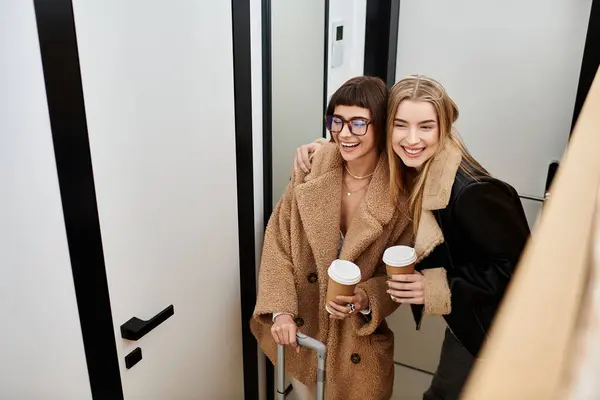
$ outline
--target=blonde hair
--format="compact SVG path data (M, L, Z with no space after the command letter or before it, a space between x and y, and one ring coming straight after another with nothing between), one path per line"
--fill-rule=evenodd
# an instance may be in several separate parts
M450 98L442 85L433 79L420 75L412 75L402 79L393 86L389 94L387 128L387 152L390 170L390 191L394 201L402 193L409 195L409 206L412 217L414 233L416 234L421 214L425 185L430 169L432 160L442 151L448 142L452 143L462 153L462 160L459 169L468 175L475 178L489 175L487 171L472 157L464 144L453 129L454 122L458 119L459 113L456 103ZM435 109L438 121L439 143L437 153L425 162L419 172L414 169L407 167L393 149L392 137L394 129L396 113L403 100L421 101L430 103Z

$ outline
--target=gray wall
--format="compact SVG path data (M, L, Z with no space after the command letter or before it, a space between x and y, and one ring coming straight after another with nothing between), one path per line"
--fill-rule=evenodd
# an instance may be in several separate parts
M272 127L273 191L273 205L277 203L291 176L294 151L300 145L311 142L322 135L324 123L323 112L323 95L324 45L325 11L324 1L318 0L292 1L288 0L272 0L272 111L273 123Z

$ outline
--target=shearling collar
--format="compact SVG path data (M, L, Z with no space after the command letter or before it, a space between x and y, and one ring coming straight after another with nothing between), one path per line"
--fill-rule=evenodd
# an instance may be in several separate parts
M429 174L426 180L423 196L422 208L426 211L431 211L445 208L449 202L452 188L457 172L462 160L462 155L459 149L448 139L442 150L436 155L431 164Z

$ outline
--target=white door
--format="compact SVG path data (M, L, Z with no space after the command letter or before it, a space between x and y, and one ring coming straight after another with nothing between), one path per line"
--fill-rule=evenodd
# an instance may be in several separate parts
M543 198L549 164L554 160L560 160L568 142L592 0L541 0L492 2L475 0L433 1L406 0L400 2L396 80L408 74L424 74L439 80L457 103L460 111L457 128L472 154L495 176L513 185L521 196ZM436 318L425 319L421 332L414 331L410 309L401 308L389 320L397 338L412 345L402 348L396 347L396 361L433 372L436 368L445 327L443 320ZM534 225L541 208L541 202L522 199L530 225ZM398 373L400 387L409 377L424 384L414 392L426 389L428 377L403 369Z
M29 1L0 2L0 273L0 314L2 319L0 333L0 399L51 399L80 400L91 399L91 393L70 260L51 132L33 2Z
M242 355L238 249L231 2L202 0L163 2L107 0L95 1L73 0L89 135L104 253L123 389L126 399L243 399ZM174 315L136 342L121 338L120 326L133 317L149 320L170 305L174 305ZM126 369L124 357L138 347L142 349L143 359L131 369Z

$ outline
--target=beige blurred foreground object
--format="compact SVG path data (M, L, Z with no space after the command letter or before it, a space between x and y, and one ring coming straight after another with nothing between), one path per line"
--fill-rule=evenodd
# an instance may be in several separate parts
M571 352L572 362L567 368L565 379L560 398L572 400L585 399L600 399L600 381L597 376L600 369L600 189L597 195L596 206L592 231L592 242L590 247L589 258L588 282L584 292L580 320L576 326L573 343L573 351Z
M493 327L488 341L481 354L486 363L477 363L461 399L471 400L570 399L599 398L597 373L600 369L598 355L598 289L597 260L592 259L593 249L599 239L594 236L598 189L600 182L600 74L597 73L550 191L552 196L546 203L539 223L535 229ZM586 375L585 368L597 374L593 377ZM593 280L596 285L588 286ZM593 341L589 335L596 335Z

